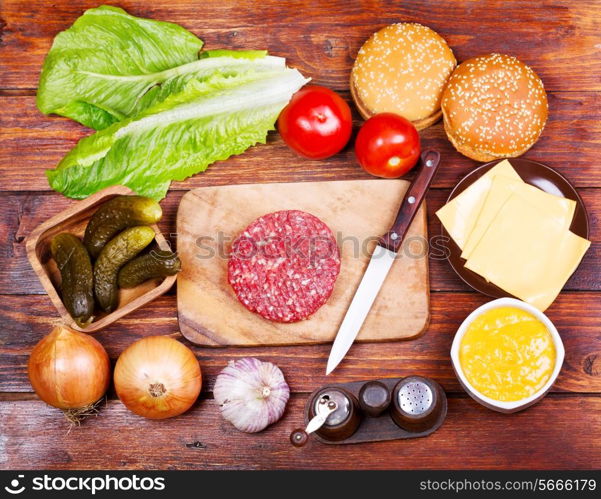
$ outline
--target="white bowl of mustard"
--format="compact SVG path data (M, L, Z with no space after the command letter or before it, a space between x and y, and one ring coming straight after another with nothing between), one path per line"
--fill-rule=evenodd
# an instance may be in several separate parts
M485 304L475 310L462 323L455 336L451 350L451 358L455 372L461 384L471 397L488 408L505 413L517 412L534 404L544 397L555 381L561 369L565 354L563 343L553 323L540 311L527 303L511 298L501 298Z

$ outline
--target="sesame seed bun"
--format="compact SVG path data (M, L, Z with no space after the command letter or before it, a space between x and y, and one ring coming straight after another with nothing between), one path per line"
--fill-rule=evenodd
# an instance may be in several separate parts
M397 23L385 27L372 35L363 45L357 55L351 74L351 93L361 115L366 119L377 113L392 112L403 116L413 122L418 130L425 128L436 122L441 117L440 104L442 91L449 77L456 65L456 60L451 50L443 38L428 27L415 23Z
M534 71L515 57L493 53L488 55L472 58L460 64L452 74L443 93L441 105L444 119L444 127L450 141L459 152L478 161L490 161L500 158L520 156L536 142L544 128L548 114L548 105L543 83Z

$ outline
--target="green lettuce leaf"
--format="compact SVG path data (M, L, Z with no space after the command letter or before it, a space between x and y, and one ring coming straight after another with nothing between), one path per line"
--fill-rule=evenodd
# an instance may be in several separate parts
M151 75L153 83L149 89L143 88L140 96L136 98L135 105L127 115L132 116L182 90L190 80L202 81L211 78L216 74L225 77L234 77L250 71L261 72L270 72L274 70L285 68L285 58L269 56L265 51L254 51L250 50L244 51L215 50L204 52L200 54L201 59L191 63Z
M126 119L79 141L77 145L59 164L56 169L46 172L52 188L72 198L82 198L111 185L126 185L139 194L159 200L163 198L172 180L181 180L206 169L209 164L243 152L252 145L265 142L268 131L274 129L274 124L280 112L294 93L308 81L295 69L286 68L272 71L249 71L232 77L217 73L202 81L193 79L188 81L181 92L170 95L134 117Z
M265 51L238 51L218 50L199 53L204 42L182 27L171 23L133 17L120 8L107 6L87 10L68 30L57 35L43 65L37 97L38 108L45 114L53 113L65 116L98 130L103 129L121 120L135 115L185 87L188 81L209 78L217 72L225 76L235 76L250 70L268 71L285 66L285 59L267 56Z

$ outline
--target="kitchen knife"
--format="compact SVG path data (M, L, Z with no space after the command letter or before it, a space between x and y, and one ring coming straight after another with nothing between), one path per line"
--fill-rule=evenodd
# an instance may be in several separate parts
M415 216L439 166L440 160L440 154L435 151L424 151L421 156L417 174L408 189L402 201L394 223L389 231L380 238L373 252L368 265L340 327L331 350L327 365L326 375L330 374L343 359L353 343L364 322L383 283L396 257L408 229Z

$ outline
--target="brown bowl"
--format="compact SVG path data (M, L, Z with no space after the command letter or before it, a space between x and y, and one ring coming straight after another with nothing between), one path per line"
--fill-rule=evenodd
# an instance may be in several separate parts
M566 178L557 171L539 162L521 158L507 158L515 170L525 183L532 185L548 193L574 200L577 204L570 230L575 234L586 239L589 237L589 224L585 205L575 188ZM442 225L442 235L449 239L447 245L449 252L448 260L452 268L463 281L477 291L494 298L515 297L498 287L481 276L465 267L466 260L461 257L461 250ZM496 160L489 163L479 166L466 175L455 187L450 194L447 203L460 194L480 178L498 163L504 160Z
M163 294L174 284L177 276L169 276L163 279L150 280L132 289L123 289L119 291L119 304L117 309L110 314L102 313L96 315L94 321L85 327L78 326L64 306L59 293L61 278L60 273L50 253L50 241L56 235L63 232L68 232L82 238L89 220L96 210L105 202L117 196L133 194L132 190L123 186L113 186L105 189L79 202L40 225L28 237L26 243L27 254L30 262L39 279L65 324L79 331L88 333L97 331L105 327ZM170 250L169 245L161 233L157 225L151 225L156 234L155 241L161 250Z

